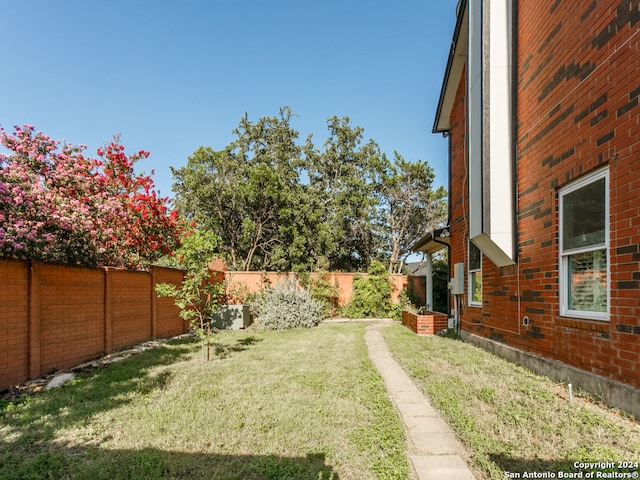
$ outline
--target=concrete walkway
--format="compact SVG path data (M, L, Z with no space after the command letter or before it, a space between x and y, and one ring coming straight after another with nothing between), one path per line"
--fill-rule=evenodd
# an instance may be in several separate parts
M365 336L369 355L385 382L388 392L404 423L407 434L410 460L419 480L474 480L474 477L464 461L465 451L438 413L401 367L393 358L383 338L381 331L389 322L382 322L367 326Z

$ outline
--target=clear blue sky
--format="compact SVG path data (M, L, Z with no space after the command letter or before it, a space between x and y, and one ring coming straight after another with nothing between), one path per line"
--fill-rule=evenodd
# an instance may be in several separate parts
M319 147L327 138L326 119L334 115L351 117L351 123L364 128L365 139L373 138L389 156L396 150L408 160L426 160L436 169L436 185L447 185L447 141L431 132L454 25L457 0L325 0L321 1L289 0L62 0L1 1L2 65L0 76L0 126L12 133L14 125L28 123L52 137L74 144L87 144L89 156L118 133L128 152L150 150L151 156L138 164L138 170L155 171L154 181L161 194L170 197L173 180L168 166L181 167L200 144L222 150L233 138L232 131L246 111L250 119L276 115L280 106L290 106L297 115L291 126L300 132L302 142L310 132Z

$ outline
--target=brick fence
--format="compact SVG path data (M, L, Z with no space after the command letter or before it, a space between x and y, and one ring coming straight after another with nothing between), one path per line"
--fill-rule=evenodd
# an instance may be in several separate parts
M9 387L57 370L62 370L120 349L154 338L166 338L184 333L187 329L172 298L159 298L155 293L155 285L162 283L181 284L184 272L180 270L155 267L149 272L143 272L110 268L89 268L0 258L0 391ZM226 281L228 289L245 288L253 293L293 275L271 272L230 272L212 271L218 281ZM338 306L349 302L355 273L330 273L330 281L339 288ZM401 291L406 288L411 279L403 275L391 275L393 300L397 301Z
M262 291L266 288L281 282L286 278L295 279L297 274L291 273L268 272L250 271L220 271L227 283L227 288L229 291L246 289L247 292L254 293ZM348 303L351 298L354 278L358 276L367 276L367 273L353 273L333 272L327 274L327 280L338 288L337 306L342 306ZM389 276L392 286L392 302L398 302L401 292L407 288L410 282L416 283L420 289L419 277L409 277L405 275L397 274L393 274ZM418 291L418 295L424 297L424 292ZM311 273L310 279L318 274Z
M33 378L70 367L119 349L154 338L165 338L184 333L187 328L171 298L157 298L154 286L159 283L182 284L183 271L154 267L149 273L108 268L97 269L6 259L0 259L0 391Z

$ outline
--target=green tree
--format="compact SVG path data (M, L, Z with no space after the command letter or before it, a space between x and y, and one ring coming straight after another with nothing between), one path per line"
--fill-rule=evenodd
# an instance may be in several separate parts
M245 116L235 131L236 139L222 151L215 151L209 147L200 147L188 160L187 166L179 169L172 169L175 181L173 189L177 196L176 205L184 216L196 222L199 228L209 229L221 237L220 249L228 254L233 268L237 270L290 269L289 250L301 248L289 237L295 237L296 228L303 229L297 225L300 201L304 199L299 177L302 166L301 149L295 142L299 135L289 124L293 115L289 107L284 107L276 117L264 117L254 123Z
M377 250L377 240L372 226L376 205L376 178L380 173L382 165L379 147L372 139L363 144L363 128L351 126L349 117L334 117L327 120L329 135L322 151L318 151L308 139L306 147L306 167L308 172L310 197L314 207L321 214L317 248L329 261L330 270L357 271L366 271Z
M426 161L409 162L396 152L392 161L383 156L385 168L380 176L378 189L379 203L377 213L379 233L388 262L388 273L401 273L404 259L410 254L410 247L430 229L441 226L446 221L447 209L446 200L447 192L442 186L434 190L432 186L435 176L432 169Z
M396 153L393 162L389 161L373 140L364 141L363 129L350 124L349 117L331 117L327 122L329 134L321 149L315 148L310 135L303 147L296 143L300 134L289 125L294 113L286 106L274 117L263 117L254 123L245 116L234 131L236 139L224 149L217 152L209 147L198 147L184 168L173 169L177 207L183 216L195 222L198 228L211 230L220 237L220 250L228 254L233 270L269 270L307 272L319 269L318 259L327 258L329 271L366 271L374 258L390 262L389 272L398 271L410 245L428 228L444 218L444 188L432 192L433 172L426 162L409 163ZM309 181L302 182L303 174Z
M218 305L218 301L224 292L224 284L212 278L208 267L211 261L219 256L218 249L219 238L210 231L199 230L194 232L183 239L181 247L176 251L177 266L186 270L182 285L178 287L172 284L164 283L156 285L156 293L162 297L174 297L175 305L180 308L180 317L184 319L207 346L207 360L210 356L211 321Z

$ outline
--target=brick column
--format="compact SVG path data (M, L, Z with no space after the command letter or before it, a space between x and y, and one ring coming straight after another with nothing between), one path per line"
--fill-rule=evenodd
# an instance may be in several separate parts
M33 260L31 264L29 279L29 305L28 360L29 364L28 371L29 378L33 379L39 377L41 373L41 324L40 277L41 263Z
M152 267L150 272L151 284L151 338L155 340L157 337L157 324L158 318L157 305L157 301L158 297L156 293L155 289L157 282L157 276L156 269Z
M105 281L104 296L104 353L111 353L113 346L112 323L112 309L111 305L112 291L112 282L109 268L105 267L104 270Z

